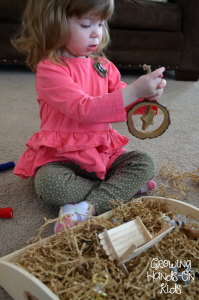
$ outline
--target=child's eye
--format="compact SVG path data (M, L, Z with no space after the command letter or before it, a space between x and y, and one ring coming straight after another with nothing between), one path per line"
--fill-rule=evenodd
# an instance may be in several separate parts
M81 23L81 27L84 28L89 28L91 26L89 25L82 25Z

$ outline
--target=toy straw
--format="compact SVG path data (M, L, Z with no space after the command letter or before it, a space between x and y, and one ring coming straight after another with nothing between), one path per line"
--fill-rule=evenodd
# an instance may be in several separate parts
M9 208L0 208L0 218L12 218L13 216L13 212L12 207L7 207Z
M15 167L15 163L12 161L4 164L0 164L0 171L2 171L13 168Z

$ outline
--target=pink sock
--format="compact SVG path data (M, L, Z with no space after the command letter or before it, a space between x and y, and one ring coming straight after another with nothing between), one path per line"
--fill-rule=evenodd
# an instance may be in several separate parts
M145 193L150 191L156 187L156 183L152 180L151 180L145 184L136 194L138 194Z

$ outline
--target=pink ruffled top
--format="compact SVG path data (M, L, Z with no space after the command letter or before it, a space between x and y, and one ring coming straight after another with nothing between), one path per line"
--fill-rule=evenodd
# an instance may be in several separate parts
M37 100L40 106L40 115L41 121L40 132L36 132L26 143L27 149L20 158L13 173L23 178L33 177L39 167L50 162L60 161L65 162L74 162L84 169L90 172L95 172L99 178L104 179L108 170L113 162L119 155L125 151L124 147L128 142L128 138L119 134L117 131L112 128L111 123L126 121L126 111L123 105L121 89L127 85L120 80L120 74L116 67L109 61L103 60L103 66L107 71L107 76L104 78L99 75L93 65L94 61L90 58L76 58L72 59L65 59L67 65L62 65L54 64L47 59L38 63L36 78L36 88L38 96Z

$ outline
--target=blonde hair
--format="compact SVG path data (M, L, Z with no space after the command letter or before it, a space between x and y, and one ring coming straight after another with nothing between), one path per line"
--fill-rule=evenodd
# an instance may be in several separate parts
M75 16L79 18L88 13L100 17L101 20L107 20L111 18L114 8L114 0L29 0L22 17L22 25L18 34L11 39L11 41L15 48L27 55L27 65L36 73L38 63L48 57L51 60L56 63L64 64L64 61L61 57L61 47L65 44L68 34L68 28L67 17L71 17ZM103 51L110 41L107 22L104 21L102 39L96 51L91 54L93 58L98 59L100 56L104 56Z

